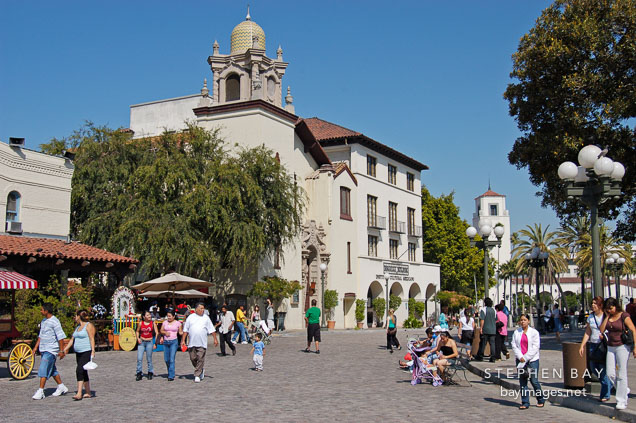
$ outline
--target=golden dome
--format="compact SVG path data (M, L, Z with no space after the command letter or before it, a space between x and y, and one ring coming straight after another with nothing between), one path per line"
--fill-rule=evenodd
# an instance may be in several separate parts
M266 46L265 39L265 34L263 30L259 25L252 21L248 13L246 20L237 25L232 31L231 36L231 54L243 52L252 47L253 43L253 37L259 37L257 42L258 48L265 50Z

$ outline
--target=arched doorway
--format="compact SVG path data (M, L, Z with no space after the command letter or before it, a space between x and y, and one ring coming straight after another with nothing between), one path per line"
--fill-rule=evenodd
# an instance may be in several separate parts
M414 299L420 299L421 294L421 290L419 284L415 283L413 283L409 289L409 299L413 298Z
M384 296L384 290L382 285L377 281L373 281L370 285L367 291L367 326L372 327L374 322L375 314L373 308L373 299Z
M435 315L436 311L435 306L434 296L436 292L436 286L431 283L426 287L425 300L426 309L425 307L426 320L432 317L436 317Z
M399 297L402 301L403 299L404 291L401 284L399 282L395 282L391 285L390 292L390 296L394 296ZM395 308L395 312L397 312L401 305L401 303L396 307Z

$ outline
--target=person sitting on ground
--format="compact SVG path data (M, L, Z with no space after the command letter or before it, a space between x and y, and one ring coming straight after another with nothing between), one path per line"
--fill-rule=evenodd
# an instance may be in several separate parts
M432 372L435 379L441 378L444 374L446 368L454 363L455 359L459 356L459 353L455 342L448 331L445 331L440 333L440 341L437 347L431 352L437 353L438 357L437 359L433 360L432 364L437 368Z

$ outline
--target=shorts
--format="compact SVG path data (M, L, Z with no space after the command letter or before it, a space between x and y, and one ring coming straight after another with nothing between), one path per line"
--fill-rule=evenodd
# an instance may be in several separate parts
M318 323L313 323L308 325L307 332L307 341L312 343L312 339L317 342L321 342L320 324Z
M56 361L56 355L52 353L47 351L41 353L41 359L40 364L38 370L38 375L40 378L44 378L48 379L55 376L59 375L55 365Z

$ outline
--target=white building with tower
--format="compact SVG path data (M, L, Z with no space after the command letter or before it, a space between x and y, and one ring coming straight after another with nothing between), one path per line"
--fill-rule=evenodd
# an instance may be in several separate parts
M296 114L290 89L283 90L283 78L289 64L283 60L283 49L278 46L272 58L267 55L265 31L250 18L249 11L246 19L232 30L229 54L225 54L216 40L207 61L212 71L209 87L206 79L201 93L131 105L130 129L134 138L159 135L166 130L178 131L186 128L186 120L209 130L217 130L228 146L254 147L266 145L306 191L308 200L303 231L296 241L266 258L251 273L238 275L229 273L217 276L225 279L213 293L217 301L227 301L230 306L251 301L245 295L255 281L265 276L277 276L301 282L303 290L281 303L277 311L286 313L285 328L304 328L303 315L313 298L321 304L322 280L324 275L325 289L335 289L338 293L339 304L335 311L336 328L355 328L355 299L363 299L368 304L365 325L374 325L371 301L388 293L399 296L403 302L396 311L399 323L408 317L407 303L410 297L426 303L428 316L435 312L433 297L440 287L440 265L422 262L421 173L427 166L359 132L316 118L302 118ZM320 264L327 264L323 273Z

